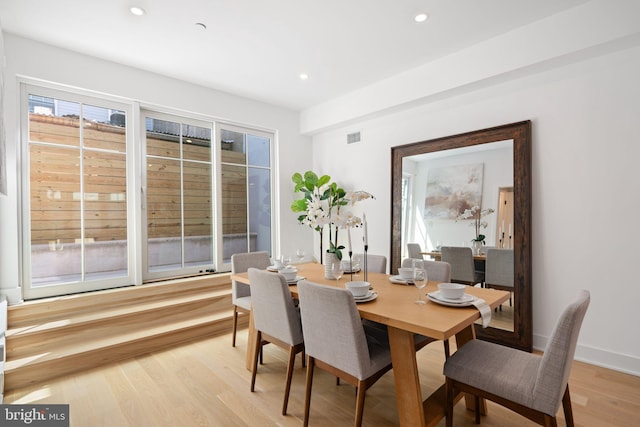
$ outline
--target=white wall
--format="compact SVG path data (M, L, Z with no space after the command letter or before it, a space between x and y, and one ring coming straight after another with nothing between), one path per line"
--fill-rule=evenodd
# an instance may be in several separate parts
M0 196L0 292L7 295L12 304L20 299L18 260L18 163L17 156L19 140L19 97L17 75L90 90L162 107L191 112L244 125L276 131L277 147L277 166L279 199L278 236L284 236L280 244L283 252L294 253L296 248L303 247L311 254L313 247L311 230L299 227L289 207L293 199L291 176L294 172L311 169L311 139L299 133L299 116L296 112L198 86L118 64L60 49L5 33L4 42L7 65L5 72L5 82L4 117L7 128L7 152L8 196Z
M380 230L369 234L370 252L390 255L390 147L528 119L532 121L532 241L534 346L542 350L561 310L580 288L591 291L591 304L582 328L576 355L578 359L640 375L640 342L637 338L637 316L640 293L636 271L640 230L636 223L636 215L640 210L640 188L637 173L640 156L640 83L640 47L636 46L554 68L478 89L471 88L459 94L439 100L314 135L314 169L329 174L344 185L373 192L377 197L366 210L370 228ZM357 144L345 145L345 133L360 129L364 140Z

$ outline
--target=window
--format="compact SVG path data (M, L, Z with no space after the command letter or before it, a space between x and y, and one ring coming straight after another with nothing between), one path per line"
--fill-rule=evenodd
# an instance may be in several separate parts
M217 271L229 271L231 255L238 252L264 250L272 254L273 134L243 127L144 109L140 110L140 132L131 125L136 103L124 103L76 93L23 84L21 89L22 109L22 196L23 222L21 244L22 279L25 299L29 299L137 284L145 281L181 277Z
M222 212L223 262L228 264L233 253L252 251L266 251L271 253L272 243L272 187L271 168L272 136L269 134L222 124L219 134L220 146Z
M198 273L213 269L214 261L213 227L212 214L214 208L212 146L211 142L212 124L199 123L178 117L145 112L146 142L146 188L145 192L146 238L146 278L154 278Z
M25 261L22 276L26 277L25 296L39 297L109 287L131 283L128 250L129 218L128 214L127 157L127 107L102 100L74 96L45 89L28 87L25 94L26 104L26 144L27 196L23 198L27 203L25 220L28 224L23 255Z

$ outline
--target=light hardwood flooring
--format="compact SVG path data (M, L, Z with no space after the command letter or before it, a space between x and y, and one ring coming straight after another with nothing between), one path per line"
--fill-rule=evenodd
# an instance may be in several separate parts
M113 427L214 426L301 426L303 417L305 376L298 356L294 374L288 416L280 415L283 394L287 354L276 346L265 346L264 365L259 366L255 393L249 391L251 374L244 368L247 333L246 329L238 331L238 346L232 349L230 335L223 335L167 349L15 391L5 395L4 403L70 403L71 426ZM637 426L640 412L640 378L575 361L570 382L576 426ZM334 378L318 369L314 378L310 422L312 426L347 426L353 424L355 401L354 387L344 384L336 387ZM363 426L396 426L398 422L392 370L367 392ZM443 382L442 365L444 360L442 343L434 342L418 353L423 395L428 394ZM526 426L535 425L520 416L489 402L489 415L482 418L482 426ZM461 402L455 407L454 426L474 426L473 416ZM560 409L560 426L565 423Z

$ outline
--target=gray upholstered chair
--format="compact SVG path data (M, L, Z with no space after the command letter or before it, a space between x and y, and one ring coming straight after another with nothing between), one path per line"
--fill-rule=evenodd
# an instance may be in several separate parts
M416 263L426 270L427 274L427 279L430 281L435 281L443 283L447 283L451 282L451 267L447 262L427 260L418 260L410 258L407 258L402 261L402 267L411 268ZM446 359L450 356L450 352L449 339L443 341L445 354ZM423 341L424 345L423 346L433 341L433 339L429 339L428 341Z
M512 305L512 299L511 294L514 288L514 249L501 249L491 248L487 250L486 256L485 285L488 288L493 288L510 292L509 304Z
M297 283L298 289L302 323L308 360L306 382L304 426L308 426L313 375L316 366L357 387L357 400L354 426L360 426L362 422L366 390L370 387L391 368L391 358L386 331L362 324L352 293L345 289L322 285L303 280Z
M367 271L377 273L386 273L387 257L383 255L367 254ZM363 270L364 268L364 253L358 253L353 255L354 262L358 263Z
M476 272L471 248L467 247L463 247L443 246L441 249L441 261L449 263L451 267L451 282L461 283L473 286L478 283L483 283L484 279L482 272L478 271Z
M580 328L590 301L590 293L584 289L562 313L551 335L543 355L541 356L480 340L472 340L463 346L445 362L444 373L446 380L447 410L446 427L453 426L453 412L454 398L458 391L473 394L476 401L476 423L480 422L479 405L479 398L486 398L510 409L541 425L556 426L556 415L562 402L567 426L574 426L568 382Z
M402 261L402 267L410 268L413 266L415 261L425 269L427 273L427 277L429 281L436 281L442 283L447 283L451 282L451 266L447 262L427 260L416 260L411 258L407 258Z
M295 307L288 284L284 277L279 274L253 268L249 268L248 272L252 290L252 305L254 325L256 330L256 341L254 349L251 388L254 392L257 370L257 363L262 346L269 343L275 344L289 351L289 355L282 414L286 415L296 354L303 352L303 367L304 365L304 343L299 310Z
M423 260L424 258L422 254L421 255L422 249L420 245L421 244L416 243L409 243L407 244L408 256L410 258Z
M232 345L235 348L236 340L236 336L238 317L238 312L249 313L251 309L251 297L250 286L245 284L239 283L232 281L232 298L233 310ZM265 251L244 253L233 254L231 257L232 274L247 272L248 268L252 267L260 269L265 269L271 264L269 254Z

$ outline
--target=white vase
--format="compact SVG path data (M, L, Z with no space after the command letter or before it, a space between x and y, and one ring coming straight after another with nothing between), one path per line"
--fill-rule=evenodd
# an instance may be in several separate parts
M483 245L481 241L473 241L472 243L473 247L472 245L473 254L475 255L479 255L481 251Z
M335 278L332 272L332 266L334 262L339 262L339 261L336 254L327 252L328 253L325 253L324 263L325 279L335 279Z

